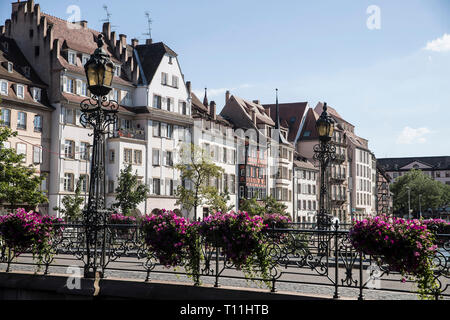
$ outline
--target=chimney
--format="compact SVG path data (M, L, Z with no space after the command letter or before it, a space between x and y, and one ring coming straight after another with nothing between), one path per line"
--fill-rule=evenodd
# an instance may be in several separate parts
M111 24L109 22L105 22L103 25L103 34L105 35L105 39L108 41L110 41L111 37Z
M210 107L209 109L210 115L213 120L216 120L216 103L213 101L210 102Z
M34 0L28 0L27 3L27 12L30 13L34 11L34 5L35 7Z
M151 38L146 40L146 45L151 45L152 43L152 39Z
M188 81L186 83L186 88L189 96L191 96L191 83L192 82Z
M110 44L114 52L116 45L116 32L114 31L112 31L111 34Z
M253 108L252 110L250 110L252 122L256 125L256 112Z
M120 45L123 47L125 47L127 43L126 40L127 42L127 36L123 34L120 34L119 37L120 41Z
M85 20L83 20L79 22L80 25L82 29L87 29L88 22Z
M137 39L132 39L131 42L133 47L134 47L138 46L139 42L139 40Z
M227 104L230 98L230 92L228 89L225 94L225 104Z
M259 105L260 104L260 100L253 100L253 103Z

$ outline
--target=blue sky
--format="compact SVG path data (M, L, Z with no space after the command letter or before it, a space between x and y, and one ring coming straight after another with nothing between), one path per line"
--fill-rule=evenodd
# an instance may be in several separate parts
M81 20L88 20L90 28L101 30L102 20L107 16L102 8L105 3L112 15L113 30L144 41L147 30L146 11L150 12L152 20L152 36L155 41L163 41L178 53L185 79L192 81L195 92L202 92L208 86L209 98L216 101L220 110L224 103L224 94L227 89L237 95L250 100L259 99L263 103L273 103L275 99L275 88L279 88L280 102L308 101L313 108L319 101L325 101L356 127L356 133L369 140L369 146L378 158L389 157L450 155L450 0L340 0L318 0L314 1L292 0L269 1L241 0L146 1L142 0L116 1L58 0L37 0L44 12L69 20L77 12L68 10L73 5L80 7ZM4 21L10 14L10 1L0 1L0 20ZM369 29L367 21L378 23L379 29ZM375 12L367 9L376 5L379 20L373 20Z

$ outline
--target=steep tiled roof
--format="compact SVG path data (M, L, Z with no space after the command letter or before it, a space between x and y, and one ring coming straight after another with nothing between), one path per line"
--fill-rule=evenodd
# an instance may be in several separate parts
M208 112L208 109L200 100L194 93L191 93L192 103L192 107L196 109L201 112Z
M319 139L319 137L316 126L316 121L318 120L319 116L313 109L308 109L306 116L305 123L304 125L299 139L302 140L315 140Z
M235 96L233 96L235 99L241 106L247 114L250 120L252 119L251 115L251 111L253 111L256 113L256 117L257 123L263 123L271 126L275 126L275 122L267 115L263 106L243 99L239 97Z
M143 68L144 73L147 80L149 82L152 80L161 62L161 61L165 54L168 54L175 57L178 55L175 52L162 42L157 42L159 43L154 43L146 45L140 45L136 46L136 50L139 56L139 59Z
M307 107L308 103L306 102L299 102L297 103L285 103L279 104L280 117L280 121L282 126L289 129L288 139L290 142L294 142L301 124L302 119ZM276 115L276 104L267 104L263 106L265 109L269 109L271 118L275 121Z
M3 105L7 102L22 104L26 103L26 104L42 108L53 109L48 102L46 91L47 86L39 77L27 60L13 39L8 38L4 36L0 36L0 79L8 80L8 96L0 96ZM41 89L41 101L34 101L31 90L34 86ZM25 86L24 99L18 98L15 84L20 84ZM11 74L8 70L8 62L13 63L13 71ZM26 74L25 67L29 67L29 75Z
M62 19L43 13L41 14L47 18L48 23L52 30L54 38L60 40L61 47L63 50L70 49L83 54L90 55L97 49L97 39L100 32L98 31L87 28L79 27L75 29L73 24ZM59 61L63 67L72 72L81 73L85 72L81 61L78 57L76 65L71 65L64 57L60 56ZM114 76L113 83L124 85L132 85L125 72L122 72L120 77ZM112 61L117 64L122 64L115 56L113 50L109 45L105 45L104 48L110 56Z
M39 77L27 60L13 39L4 36L0 36L0 77L6 78L17 81L18 83L27 84L33 85L39 87L46 87L46 85ZM9 74L7 67L7 62L12 62L14 67L13 72ZM25 67L30 67L30 76L28 77L25 72ZM8 50L5 50L7 46Z
M394 158L387 158L377 159L377 163L382 170L387 171L395 171L407 165L416 161L423 163L430 166L436 170L450 170L450 156L436 156L434 157L416 157Z

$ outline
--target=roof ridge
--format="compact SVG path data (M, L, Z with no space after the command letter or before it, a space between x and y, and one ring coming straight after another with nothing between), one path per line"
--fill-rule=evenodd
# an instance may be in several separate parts
M48 14L44 12L40 13L45 16L51 17L61 21L62 22L70 23L75 24L77 23L71 22L70 22L61 18L54 16L50 14ZM95 30L91 28L88 27L84 29L89 30L94 32L101 33L103 33L97 30Z

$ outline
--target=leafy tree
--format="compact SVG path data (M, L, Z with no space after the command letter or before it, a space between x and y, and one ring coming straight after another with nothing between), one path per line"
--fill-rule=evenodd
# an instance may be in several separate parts
M243 200L240 206L240 210L246 212L250 215L253 216L257 215L262 216L265 214L269 214L278 213L285 216L290 216L286 211L288 206L278 201L272 196L269 196L263 199L262 202L258 202L256 198L248 199Z
M266 213L270 214L277 213L285 216L289 216L289 215L286 210L287 210L287 206L284 204L278 201L273 197L269 196L264 199L265 214Z
M188 211L194 209L194 219L197 220L197 208L208 201L207 197L211 195L211 188L207 183L211 178L215 178L219 179L224 170L213 163L206 151L199 147L193 144L185 144L180 149L180 157L181 161L174 167L180 171L182 181L189 182L190 186L189 188L184 185L178 186L176 191L176 195L178 198L176 205L181 205L181 207Z
M66 221L73 222L80 221L82 217L82 205L84 202L84 197L81 195L82 189L81 187L84 179L84 177L82 177L78 180L75 191L75 195L67 195L63 197L62 201L64 208L55 207L54 210L58 211L64 216Z
M229 191L222 192L218 192L218 190L214 187L209 187L205 192L206 200L207 198L206 203L213 212L221 212L223 213L228 212L232 210L234 206L232 205L228 206L228 201L230 200L230 196L228 192Z
M408 186L410 189L410 207L413 212L419 212L419 196L420 194L420 206L423 212L429 208L436 209L449 203L449 194L448 187L440 182L434 180L420 170L413 169L404 175L398 178L392 185L391 190L394 194L394 211L405 214L408 213Z
M133 175L132 172L132 166L128 165L125 169L120 171L119 180L118 185L115 191L117 193L116 198L117 202L113 204L113 208L119 208L123 215L128 216L134 211L141 202L145 201L149 193L149 188L145 184L141 184L138 179L137 172Z
M0 203L3 205L9 204L12 209L16 208L20 205L26 205L31 207L35 207L39 204L47 203L48 199L43 192L39 190L42 182L46 176L39 176L33 166L28 167L23 165L24 155L17 154L15 149L2 147L9 138L17 136L17 132L13 132L9 127L0 127Z
M256 198L254 197L250 199L245 199L240 203L239 210L242 211L247 212L250 216L254 216L258 215L259 216L263 216L265 213L265 207L259 204Z

